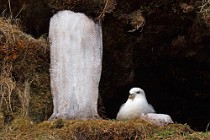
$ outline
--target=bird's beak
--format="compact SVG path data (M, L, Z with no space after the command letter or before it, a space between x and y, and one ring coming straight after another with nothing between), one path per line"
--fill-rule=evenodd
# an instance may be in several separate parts
M132 100L134 99L135 95L131 94L130 94L128 98Z

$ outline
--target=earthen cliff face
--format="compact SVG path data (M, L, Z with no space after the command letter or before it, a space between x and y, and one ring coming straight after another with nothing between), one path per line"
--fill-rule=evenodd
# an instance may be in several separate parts
M191 0L177 0L173 1L161 0L156 1L148 0L132 0L126 1L116 0L117 4L113 12L107 13L103 19L103 45L104 47L102 77L100 83L100 95L105 109L105 113L108 118L115 118L119 108L123 102L127 99L129 89L134 86L138 86L145 90L148 99L158 112L163 113L170 114L175 122L186 123L199 130L204 130L209 121L210 115L209 109L210 103L210 30L208 24L208 15L203 16L200 12L201 1ZM29 1L19 0L17 1L11 1L11 9L14 17L17 16L20 20L24 31L37 37L48 33L49 19L57 9L50 6L48 1L41 1L33 0ZM0 1L0 9L5 16L11 15L9 9L7 0ZM100 3L95 12L91 13L89 9L87 13L93 18L97 18L103 8L105 3ZM75 10L80 11L78 5ZM86 12L83 8L81 12ZM134 11L140 11L140 14Z

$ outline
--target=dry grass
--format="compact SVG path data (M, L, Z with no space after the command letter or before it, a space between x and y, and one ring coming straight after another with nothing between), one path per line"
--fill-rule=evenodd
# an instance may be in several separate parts
M202 6L200 8L200 12L203 20L205 24L209 27L210 27L210 0L202 0Z
M6 64L4 62L1 68L2 68L0 75L1 73L0 78L0 94L1 92L0 97L0 111L4 110L5 109L8 111L6 112L12 113L13 111L12 112L11 97L13 92L16 86L16 84L11 77L11 71L12 67L11 64Z
M16 92L18 96L19 100L21 104L21 115L25 117L28 116L29 109L29 105L31 97L30 94L30 86L32 82L33 81L26 80L24 83L23 87L21 87L17 88L17 92ZM20 90L23 89L23 91Z
M149 140L168 139L173 140L178 139L176 140L181 140L193 139L202 140L210 138L210 133L195 132L188 127L190 126L178 124L172 124L162 127L155 126L148 123L142 120L119 121L111 120L64 120L46 121L38 124L34 124L29 118L20 118L13 121L11 125L6 126L1 132L0 130L0 135L2 139L12 139L16 140L27 139L31 139L38 140L36 139L49 140L55 139L58 140L65 140L69 139L74 140L117 140L138 140L142 139Z
M49 46L46 39L42 38L38 39L34 39L33 37L22 32L19 27L15 24L11 24L11 20L0 18L0 74L0 106L2 113L3 111L4 116L9 115L13 116L18 115L25 116L30 115L33 119L38 121L43 120L48 117L47 115L52 110L50 89L49 74ZM49 110L46 110L47 106ZM35 116L39 116L38 118Z

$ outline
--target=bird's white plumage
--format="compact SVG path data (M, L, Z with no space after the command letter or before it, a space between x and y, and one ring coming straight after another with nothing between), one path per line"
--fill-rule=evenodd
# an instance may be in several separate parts
M148 104L145 94L145 93L141 88L135 87L136 88L132 88L129 92L130 94L128 99L125 104L122 105L117 115L117 119L120 120L125 119L129 119L140 118L152 124L158 125L159 126L166 125L172 123L174 123L170 116L166 114L157 114L152 106L153 105Z
M130 119L139 118L142 114L153 113L155 112L154 107L153 109L152 105L148 104L145 94L145 93L141 88L135 87L136 88L132 88L129 92L130 94L128 99L125 104L122 105L117 115L117 118L118 120L123 119Z
M168 124L174 123L172 119L169 115L165 114L147 113L149 114L144 115L144 113L141 117L142 119L150 123L155 124L159 126L162 126Z

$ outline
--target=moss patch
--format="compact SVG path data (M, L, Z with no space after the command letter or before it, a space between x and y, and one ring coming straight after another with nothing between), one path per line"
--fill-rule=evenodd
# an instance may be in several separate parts
M199 132L200 133L192 131L189 126L185 125L177 124L172 124L162 127L158 127L150 124L142 120L119 121L111 120L61 120L47 121L37 124L33 123L30 119L26 118L19 119L15 120L9 125L5 126L5 127L1 132L0 130L0 135L2 139L44 139L42 140L55 139L63 140L68 139L80 139L95 140L104 139L102 140L118 139L122 140L129 139L155 139L153 140L162 139L205 139L210 138L210 132L203 133Z

